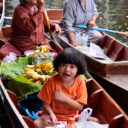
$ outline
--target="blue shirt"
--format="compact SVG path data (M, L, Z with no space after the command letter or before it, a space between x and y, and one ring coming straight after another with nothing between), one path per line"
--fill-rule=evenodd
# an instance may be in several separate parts
M86 25L87 25L87 24L91 18L91 17L95 15L98 16L98 13L95 2L93 1L95 0L86 0L85 9L82 7L81 0L67 0L64 6L63 14L62 23L62 27L63 27L65 32L75 32L77 29L72 26L78 24Z

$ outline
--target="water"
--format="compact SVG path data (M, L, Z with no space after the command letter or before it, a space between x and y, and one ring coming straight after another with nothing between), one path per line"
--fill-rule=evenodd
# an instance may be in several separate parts
M102 28L110 29L120 31L128 31L128 0L95 0L95 1L97 5L98 10L100 14L99 13L99 17L97 21L98 26ZM46 6L46 8L51 9L58 9L56 8L62 9L63 7L64 0L45 0ZM13 12L13 11L15 7L19 3L18 0L6 0L6 16L12 16ZM117 39L126 44L128 44L128 37L122 35L116 34L111 34L111 36L113 36ZM10 23L9 21L5 21L5 25Z

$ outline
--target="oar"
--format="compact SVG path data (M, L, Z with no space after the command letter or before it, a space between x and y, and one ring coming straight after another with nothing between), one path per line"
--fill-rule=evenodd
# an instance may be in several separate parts
M49 20L47 13L47 12L48 11L44 10L44 16L48 29L49 32L52 40L62 49L63 49L60 45L58 41L54 38L51 28Z
M91 30L97 30L98 31L111 33L116 34L121 34L127 36L128 36L128 32L121 32L107 29L100 28L94 27L92 27ZM87 26L83 25L74 25L74 27L83 29L87 29Z
M49 34L50 32L51 39L55 41L52 33L51 28L49 21L48 14L47 16L47 12L48 11L44 10L44 15L46 23L46 24L48 28Z

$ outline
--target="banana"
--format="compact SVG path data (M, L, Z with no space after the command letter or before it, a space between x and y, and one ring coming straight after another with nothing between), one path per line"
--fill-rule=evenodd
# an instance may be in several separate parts
M41 78L41 80L43 83L46 79L45 75L41 75L40 80Z
M41 74L42 73L42 69L40 68L36 68L35 71Z
M32 77L36 80L37 80L42 76L38 74L37 74L33 74Z
M35 79L31 78L27 79L32 82L35 82Z
M43 83L39 80L38 79L35 83L38 85L41 85Z
M28 71L27 73L26 71L26 75L32 77L32 75L36 72L32 71Z
M24 67L30 68L34 68L34 65L27 65Z

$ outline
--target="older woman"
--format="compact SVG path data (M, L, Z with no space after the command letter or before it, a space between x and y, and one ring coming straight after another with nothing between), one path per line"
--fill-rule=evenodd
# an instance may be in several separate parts
M20 5L17 6L14 11L12 22L12 27L11 42L19 51L24 52L24 51L33 49L37 46L35 45L42 45L44 44L49 45L47 41L45 40L44 36L44 32L46 27L45 25L43 11L44 13L44 0L20 0ZM59 35L61 32L61 30L57 24L55 24L51 23L51 25L58 33Z
M68 40L73 46L82 45L86 45L87 41L87 39L92 42L97 42L102 36L102 34L100 32L96 31L88 30L94 26L98 15L98 12L96 6L94 2L94 0L67 0L65 4L63 13L62 26L63 30L64 28L64 34L68 39ZM87 25L88 29L86 35L83 31L83 30L75 28L73 26L78 24L85 25ZM83 43L84 41L85 43L85 44ZM83 38L84 37L86 38Z

